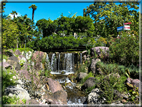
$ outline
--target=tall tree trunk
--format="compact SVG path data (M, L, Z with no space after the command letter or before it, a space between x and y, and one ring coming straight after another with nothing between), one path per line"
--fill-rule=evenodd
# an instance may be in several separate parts
M34 18L34 10L33 8L32 17L32 21Z

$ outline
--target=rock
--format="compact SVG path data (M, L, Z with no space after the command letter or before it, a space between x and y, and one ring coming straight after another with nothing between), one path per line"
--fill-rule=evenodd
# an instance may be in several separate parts
M124 93L120 93L119 91L115 90L114 89L114 94L118 96L119 98L128 99L129 95L130 94Z
M21 69L21 65L20 65L17 57L13 56L9 57L9 59L7 61L11 66L15 68L15 70L20 70Z
M131 82L133 85L139 88L139 84L142 82L138 79L133 79Z
M126 103L128 102L124 99L122 99L121 101L122 103Z
M15 51L15 55L21 55L21 53L18 49Z
M65 74L65 71L61 71L61 74Z
M126 84L127 83L131 84L131 81L134 79L130 78L127 78L126 80Z
M49 88L51 91L53 93L57 91L63 90L63 89L59 82L54 80L50 78L48 78L48 82Z
M89 74L81 72L78 74L78 77L76 79L78 82Z
M82 52L82 54L86 54L87 52L87 50L86 50Z
M47 53L39 51L35 51L37 52L34 52L32 57L32 61L35 62L34 67L34 69L38 70L42 70L42 64L41 63L46 59Z
M14 60L12 61L18 62L18 58L14 56L11 56L11 58L10 56L8 60Z
M89 77L82 86L81 89L82 90L87 89L85 88L93 87L95 84L95 77Z
M59 101L61 101L61 104L67 104L67 92L63 90L58 90L60 91L56 91L54 94L54 98L58 100Z
M90 68L91 70L95 75L96 71L96 63L101 61L99 60L101 59L95 59L97 60L93 59L92 58L92 62Z
M15 97L19 97L21 101L23 99L27 100L31 99L29 93L19 85L15 85L17 86L10 86L5 89L5 94L12 97L15 95L17 96Z
M11 68L12 70L12 67L9 63L5 62L3 62L3 67L6 69Z
M20 71L16 71L19 75L19 77L25 79L27 81L31 82L32 80L32 74L30 74L31 71L28 72L27 70L18 70ZM34 83L37 87L38 89L41 85L40 82L41 82L38 76L38 72L36 72L33 76L33 78L34 82L33 80Z
M94 52L96 52L99 57L101 53L100 49L102 49L102 53L103 51L106 55L108 53L109 49L109 47L105 47L101 46L103 47L97 47L91 48L91 56L94 56Z
M100 91L98 88L95 88L95 90L94 88L88 96L87 101L88 104L100 104L104 103L106 99L104 98L100 98L99 96L103 93L101 92Z
M29 99L31 100L27 100L26 103L27 104L39 104L39 102L38 102L34 99Z

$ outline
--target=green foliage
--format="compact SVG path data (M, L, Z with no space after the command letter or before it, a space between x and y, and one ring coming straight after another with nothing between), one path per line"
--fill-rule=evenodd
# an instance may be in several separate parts
M138 42L139 40L137 36L136 37L131 35L129 36L125 33L120 37L122 38L114 38L111 40L109 41L111 41L110 45L111 43L109 50L110 48L110 58L111 60L115 60L115 62L119 63L126 66L130 66L132 64L136 66L138 66L139 62L139 46Z
M138 28L139 18L139 12L137 10L139 9L138 4L139 4L138 2L132 3L120 3L117 5L116 3L112 2L106 3L108 2L94 2L94 4L92 4L83 9L84 13L83 11L84 16L90 16L94 21L95 31L94 35L100 35L104 37L106 37L113 34L116 36L117 34L116 28L123 25L123 23L131 21L131 30L133 30L137 32L139 32L139 26Z
M5 49L17 47L16 46L17 41L16 40L18 36L17 33L18 35L18 27L16 23L12 22L10 21L12 20L9 20L3 19L3 25L2 23L3 27L2 25L3 32L2 41L4 50Z
M7 59L6 60L9 58L7 57L9 56L3 55L3 59Z
M78 66L80 66L77 71L78 72L84 72L85 74L87 66L86 64L81 64Z
M4 92L5 88L11 85L16 85L15 80L17 79L13 79L13 75L14 77L15 75L14 71L13 71L9 69L8 69L5 71L4 69L2 79L3 80L2 85L2 92Z
M24 99L22 100L25 105L26 103L26 99Z
M96 48L98 46L106 46L107 42L106 38L100 37L95 44Z
M5 104L17 104L17 101L20 99L15 96L13 97L7 96L3 96L2 99L2 103Z
M85 93L89 93L93 90L92 89L96 88L96 85L92 86L94 87L90 87L85 90L87 92Z
M139 74L139 69L134 66L133 69L130 65L130 67L126 67L122 65L118 65L117 63L107 64L102 62L98 62L96 65L97 68L101 68L105 74L108 73L117 73L125 75L125 74L127 71L128 69L129 71L129 72L136 75L137 74Z
M94 77L94 75L91 71L86 77L81 80L81 83L83 83L90 77Z

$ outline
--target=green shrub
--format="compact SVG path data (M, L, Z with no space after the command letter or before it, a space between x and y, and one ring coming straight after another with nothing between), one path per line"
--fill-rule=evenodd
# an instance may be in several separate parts
M94 75L91 71L88 75L81 80L81 83L83 83L90 77L94 77Z
M80 66L77 71L79 73L80 72L84 72L85 74L86 70L85 68L87 68L86 64L81 64L78 66Z
M2 99L2 103L5 104L17 104L17 101L20 99L15 96L14 97L8 96L3 96Z
M126 67L122 65L118 65L117 63L107 64L102 62L98 62L96 65L97 68L101 68L105 74L108 73L114 73L125 74L127 69L128 69L131 74L133 74L133 78L135 76L136 77L139 73L139 69L133 65L132 65L128 67Z
M12 87L12 85L16 85L15 81L17 80L12 78L14 77L12 76L16 76L15 75L12 70L8 69L5 71L4 69L2 79L3 80L2 85L2 92L4 92L5 88L11 85ZM11 74L10 75L10 73L11 73Z
M5 55L3 55L3 59L6 59L6 61L9 57Z
M15 49L11 49L15 52L17 49L21 52L24 51L28 52L29 51L33 51L33 49L29 48L17 48Z
M124 34L120 37L122 38L115 38L111 39L109 43L110 43L110 48L109 46L110 54L110 58L111 60L115 60L115 62L120 64L123 65L128 66L132 64L133 64L138 67L139 61L139 40L138 36L131 36L133 35L127 36L129 34L123 33Z

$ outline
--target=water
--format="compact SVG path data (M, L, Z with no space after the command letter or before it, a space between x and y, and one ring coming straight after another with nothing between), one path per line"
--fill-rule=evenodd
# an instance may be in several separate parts
M70 103L72 105L79 105L83 106L83 102L84 103L86 99L86 95L80 91L80 90L76 88L76 83L71 82L71 81L68 77L68 75L73 74L74 74L76 70L75 71L75 66L80 63L82 63L82 53L80 53L80 57L79 58L77 53L76 55L73 53L65 53L63 54L59 53L57 54L53 53L51 57L51 61L49 61L49 58L48 53L46 59L51 69L51 74L55 74L56 75L54 79L57 81L60 81L58 82L66 87L66 89L65 89L68 94L67 103L70 107ZM59 57L56 57L57 56Z
M63 70L65 73L66 74L72 74L74 72L75 68L75 64L79 64L75 62L77 59L77 57L73 54L75 53L68 53L60 54L60 53L57 55L54 53L53 53L51 57L51 61L49 61L49 57L47 53L46 61L48 62L48 67L50 67L52 73L55 72L57 73L55 74L61 73ZM80 58L78 59L80 59L79 63L82 63L82 53L80 53ZM55 56L59 56L57 57Z

